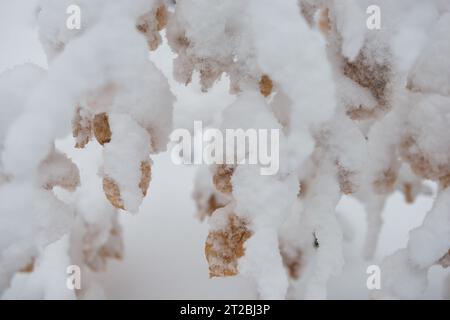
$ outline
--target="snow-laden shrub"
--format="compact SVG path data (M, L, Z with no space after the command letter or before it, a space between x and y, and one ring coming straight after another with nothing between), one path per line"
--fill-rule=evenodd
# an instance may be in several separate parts
M76 0L41 0L37 12L40 39L49 61L48 71L29 64L14 67L0 75L0 294L6 290L15 274L28 271L46 298L56 296L42 258L55 254L63 261L94 272L104 270L108 259L123 257L123 246L118 215L138 211L152 181L152 155L166 150L172 128L174 96L165 75L148 59L149 51L157 50L164 36L174 53L173 70L175 80L187 86L198 75L202 91L207 92L222 77L229 77L230 91L237 98L221 113L219 129L280 129L280 169L275 175L263 176L256 164L216 165L198 170L193 197L197 203L199 219L207 219L211 229L204 245L211 278L243 274L254 278L261 298L284 299L291 284L307 298L326 298L328 279L340 273L344 264L343 243L346 233L345 224L336 213L336 207L343 194L359 199L366 209L368 228L363 255L369 259L374 255L382 223L381 213L388 196L398 189L404 193L406 202L413 202L418 195L432 193L423 183L427 178L438 183L436 201L421 226L411 231L408 246L386 258L383 264L384 285L373 298L418 298L426 285L427 270L434 265L449 266L450 230L450 59L450 6L447 0L418 1L262 0L234 1L212 0L180 0L173 4L162 0ZM102 146L102 157L94 171L79 167L54 146L56 141L72 133L76 149L89 148L94 142ZM66 27L66 7L76 3L83 12L83 28L71 30ZM383 12L383 28L370 31L366 25L366 7L377 4ZM76 296L87 297L102 290L84 277L83 289ZM82 178L97 171L102 183ZM405 39L413 38L414 47L405 49Z

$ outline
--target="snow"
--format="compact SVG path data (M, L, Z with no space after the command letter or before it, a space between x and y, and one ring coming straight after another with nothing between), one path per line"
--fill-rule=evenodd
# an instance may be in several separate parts
M437 260L444 256L448 250L447 245L450 240L450 218L447 211L447 207L450 200L448 190L439 191L437 198L433 207L424 220L423 225L418 228L413 229L410 233L410 240L408 244L408 249L414 264L422 268L431 266Z
M157 10L165 1L75 0L83 10L82 30L65 29L67 1L43 0L0 5L0 40L6 47L0 54L0 297L6 299L185 298L340 299L387 299L448 298L450 272L438 264L450 246L450 223L448 110L450 87L448 58L450 19L448 1L369 1L381 7L383 28L378 32L365 29L367 1L299 0L314 12L313 20L304 19L296 0L277 3L267 0L238 1L184 0L169 8L167 28L158 34ZM207 128L279 129L279 170L270 175L261 175L263 164L253 165L240 163L229 167L173 164L169 136L176 127L192 130L199 119ZM230 217L234 217L249 236L243 243L242 255L236 255L238 276L209 279L205 239L230 227ZM66 287L67 267L73 263L82 267L82 289L74 292ZM375 264L381 267L381 289L372 291L366 287L368 266ZM82 136L70 136L75 113L81 115ZM148 19L149 32L139 33L135 22ZM102 128L95 120L100 115ZM74 148L82 140L86 145Z

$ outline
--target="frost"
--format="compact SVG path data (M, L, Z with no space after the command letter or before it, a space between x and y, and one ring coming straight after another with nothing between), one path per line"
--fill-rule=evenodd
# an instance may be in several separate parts
M47 70L30 63L15 66L0 73L0 295L4 298L45 298L86 299L107 297L96 274L106 270L110 260L122 260L126 255L121 219L135 219L126 212L152 215L145 203L178 202L178 188L191 192L199 220L206 221L209 228L204 243L204 254L210 277L244 276L251 279L261 299L327 299L335 279L350 269L354 258L381 262L382 288L371 293L373 298L423 298L431 268L448 269L450 241L450 37L450 6L448 0L344 0L287 0L283 1L163 0L39 0L35 9L36 33L48 60ZM259 140L259 151L266 146L277 163L251 162L253 151L238 152L246 141L237 146L226 137L224 152L235 151L237 161L199 167L191 191L184 177L158 170L158 161L164 162L172 130L184 126L191 132L191 119L200 120L224 133L231 129L277 132L277 144ZM400 199L411 207L427 197L434 203L423 220L416 223L412 214L408 239L387 254L379 251L386 220L385 209L392 199ZM348 199L357 200L366 214L365 236L359 240L353 214L337 208ZM74 263L83 271L82 289L74 292L65 289L65 268ZM66 26L68 4L81 7L82 28L71 30ZM371 31L366 24L368 5L380 6L382 28ZM171 221L160 230L163 235L175 228L179 236L177 216L167 213ZM172 188L166 199L152 184L159 179ZM166 237L157 246L163 252L173 239ZM177 248L180 261L188 261L182 248ZM356 252L355 242L361 242L362 252ZM269 166L273 174L262 174ZM215 156L228 159L226 153Z

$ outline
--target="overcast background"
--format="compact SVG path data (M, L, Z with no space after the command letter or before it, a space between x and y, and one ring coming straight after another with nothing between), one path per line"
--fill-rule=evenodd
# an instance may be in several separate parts
M172 164L169 153L155 156L149 193L137 215L121 214L121 222L124 230L125 256L123 261L110 261L107 272L95 276L105 289L107 298L157 299L199 299L256 298L256 291L251 281L242 277L215 279L208 279L208 269L203 250L208 228L206 223L200 223L195 217L195 205L191 197L196 166L177 166ZM379 263L383 257L406 245L410 228L420 225L432 202L431 198L419 197L413 205L406 205L401 194L395 193L388 201L383 216L385 220L375 261L366 263L360 259L361 245L365 231L365 213L357 201L345 196L338 208L351 222L354 233L353 242L345 246L347 263L342 276L331 279L329 298L345 299L350 298L364 299L368 297L366 266L370 264ZM36 26L34 22L34 0L0 0L0 72L17 64L32 62L46 68L46 59L38 39ZM225 80L206 94L202 94L197 85L181 86L171 79L171 64L172 54L165 44L152 54L151 58L169 79L172 89L179 99L175 107L175 126L192 127L193 121L217 116L222 108L234 99L227 94L228 88ZM92 144L85 150L72 150L73 141L69 138L57 144L84 170L83 164L90 168L100 158L100 150ZM442 298L442 281L449 272L439 267L432 267L429 275L430 283L425 298ZM19 280L15 279L12 286L19 285Z

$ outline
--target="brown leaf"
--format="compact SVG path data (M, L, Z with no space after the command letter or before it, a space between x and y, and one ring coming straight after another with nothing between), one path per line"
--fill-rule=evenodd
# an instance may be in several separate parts
M252 233L247 227L246 221L234 214L231 214L228 219L228 223L225 229L210 231L205 244L205 253L209 266L209 277L216 277L233 276L238 274L237 265L238 259L243 256L245 252L244 245L245 241L250 238Z
M259 82L259 86L261 94L266 97L270 95L273 89L273 83L269 76L267 75L262 75L262 76Z
M90 140L92 136L92 119L84 115L81 107L77 107L75 115L72 121L72 134L76 141L75 148L84 148L85 146Z
M108 177L103 178L103 189L105 194L107 198L114 207L125 210L124 209L124 204L122 199L121 198L120 190L119 187L115 181Z
M151 166L150 161L143 161L142 160L140 169L141 171L141 179L139 183L139 187L141 190L144 197L147 195L147 191L151 180Z
M95 115L93 123L94 133L97 140L101 145L103 145L110 142L112 134L110 128L109 124L108 115L105 113L101 113L96 115Z
M213 177L213 182L217 190L223 193L228 194L232 192L232 186L231 179L234 172L234 168L226 165L222 165L218 166L215 173Z
M446 268L450 266L450 248L447 253L441 258L440 258L438 262L442 267Z
M29 273L33 272L34 268L35 260L35 258L31 258L31 259L22 269L21 268L19 272L24 273Z

